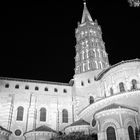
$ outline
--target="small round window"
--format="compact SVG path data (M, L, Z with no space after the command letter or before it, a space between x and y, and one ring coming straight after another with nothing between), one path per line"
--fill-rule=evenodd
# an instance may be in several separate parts
M15 132L16 137L17 136L20 136L22 132L20 131L22 130L17 129Z

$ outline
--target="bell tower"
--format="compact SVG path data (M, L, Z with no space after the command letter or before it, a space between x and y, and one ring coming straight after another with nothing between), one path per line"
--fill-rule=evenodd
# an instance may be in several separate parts
M75 74L79 74L84 73L90 71L98 70L106 68L109 66L108 56L105 50L105 46L103 41L102 38L102 34L101 29L96 20L94 21L93 21L89 12L86 5L86 2L84 2L84 6L82 18L81 23L79 23L75 33L77 43L75 47L76 48L75 65Z

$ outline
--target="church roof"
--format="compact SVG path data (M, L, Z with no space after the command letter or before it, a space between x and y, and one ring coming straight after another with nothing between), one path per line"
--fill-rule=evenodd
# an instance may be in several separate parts
M113 68L122 64L134 62L140 62L140 59L134 59L130 60L122 61L109 67L106 69L105 69L100 73L99 74L95 79L97 81L101 79L107 72Z
M82 119L80 119L76 121L68 126L65 127L65 128L73 126L85 125L89 125L91 124Z
M35 131L45 131L52 132L56 132L56 131L49 127L45 125L43 125L35 129Z
M4 77L0 77L1 80L5 80L14 81L25 82L38 83L48 84L57 85L67 86L71 86L71 84L69 83L53 82L49 81L37 80L26 79L14 78Z
M0 125L0 130L7 131L5 132L11 133L12 133L12 132L6 129L1 126Z
M122 108L132 110L137 112L138 110L135 108L129 107L124 105L116 104L118 103L113 103L111 104L106 106L95 112L95 114L99 112L107 110L114 109Z
M45 125L41 125L43 126L37 127L37 128L27 132L26 133L39 131L46 132L51 132L58 133L56 131L49 127Z
M81 24L87 22L88 21L93 22L93 21L89 12L86 5L86 2L84 2L84 7L82 17Z

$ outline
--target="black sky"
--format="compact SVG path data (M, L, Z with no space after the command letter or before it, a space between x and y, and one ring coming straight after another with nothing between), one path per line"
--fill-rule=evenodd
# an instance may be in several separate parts
M76 43L75 38L75 29L77 26L77 22L81 20L83 8L82 0L69 1L65 0L57 1L59 0L53 1L49 0L45 1L35 1L24 3L7 3L1 4L2 7L0 17L1 21L0 26L0 40L1 44L0 49L1 54L0 57L1 62L0 69L0 76L7 77L11 77L20 78L41 80L61 82L69 82L70 79L73 78L74 72L74 67L75 47L74 47ZM105 43L106 50L109 55L109 60L111 65L112 65L123 60L133 59L136 58L140 58L140 42L139 44L140 38L140 7L138 8L130 7L127 0L87 0L87 6L91 15L93 20L97 19L98 23L101 27L103 35L103 40Z

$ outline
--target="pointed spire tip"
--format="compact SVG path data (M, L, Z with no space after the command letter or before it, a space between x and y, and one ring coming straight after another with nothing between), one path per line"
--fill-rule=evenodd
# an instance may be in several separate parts
M83 0L83 4L86 5L86 0Z
M84 6L82 18L81 23L83 23L87 21L93 22L92 21L92 19L86 5L86 0L83 0Z

